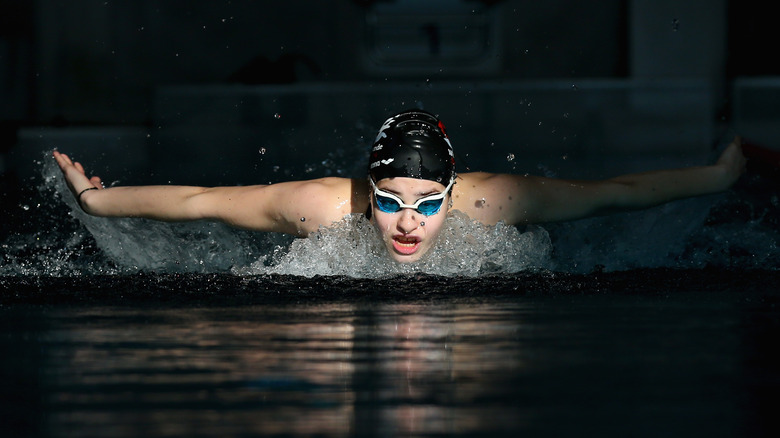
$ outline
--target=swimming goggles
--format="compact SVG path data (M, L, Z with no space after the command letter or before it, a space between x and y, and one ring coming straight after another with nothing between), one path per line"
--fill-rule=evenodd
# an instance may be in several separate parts
M395 213L407 208L412 209L426 216L430 216L438 213L448 192L454 183L454 179L452 179L446 188L442 192L418 199L414 204L405 204L400 198L393 194L383 191L377 187L372 178L368 178L374 191L374 198L379 210L385 213Z

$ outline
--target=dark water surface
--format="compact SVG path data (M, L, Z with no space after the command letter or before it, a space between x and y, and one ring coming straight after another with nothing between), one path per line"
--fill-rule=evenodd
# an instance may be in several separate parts
M282 436L439 436L771 436L778 431L774 403L780 388L778 271L754 271L650 269L585 275L532 273L473 279L412 276L375 280L271 276L243 277L220 274L53 277L0 277L0 374L4 436Z

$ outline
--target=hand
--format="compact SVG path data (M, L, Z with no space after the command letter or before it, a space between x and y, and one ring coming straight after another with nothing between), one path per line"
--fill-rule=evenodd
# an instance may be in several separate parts
M729 187L736 182L745 171L746 167L746 159L743 153L741 144L742 142L741 137L737 136L726 148L721 154L715 165L722 168L725 172L726 181Z
M74 162L66 155L54 150L53 155L65 178L67 185L80 204L81 200L77 198L85 189L103 189L102 181L99 177L95 176L88 178L83 167L79 162Z

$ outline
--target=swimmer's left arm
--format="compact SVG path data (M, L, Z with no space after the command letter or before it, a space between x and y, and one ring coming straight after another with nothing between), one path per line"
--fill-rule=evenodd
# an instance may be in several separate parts
M745 161L738 137L724 151L714 165L655 171L624 175L601 181L579 181L515 175L488 175L471 186L479 188L485 200L473 202L474 196L462 203L470 216L485 223L494 223L501 221L512 224L540 223L571 220L625 211L647 208L679 199L715 193L725 190L732 186L744 171Z
M680 199L716 193L726 190L736 182L744 171L746 161L741 150L740 139L736 138L723 152L717 162L713 165L654 171L624 175L602 181L587 182L543 179L537 178L524 189L530 196L528 212L524 222L545 222L577 219L586 217L647 208Z

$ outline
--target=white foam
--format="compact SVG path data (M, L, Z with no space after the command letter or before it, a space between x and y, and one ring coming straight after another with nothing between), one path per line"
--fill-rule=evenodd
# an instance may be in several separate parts
M362 215L350 215L333 227L323 228L304 239L295 239L275 233L255 233L234 230L224 225L204 222L184 223L166 223L131 218L100 218L87 215L79 208L52 160L44 160L42 192L62 199L70 210L70 214L78 220L88 232L78 231L66 240L83 242L90 234L98 247L111 263L92 263L86 273L154 271L159 272L230 272L241 275L284 274L310 277L318 275L372 278L416 272L450 276L474 276L491 273L509 273L523 270L548 267L552 247L547 232L535 226L523 233L513 226L486 226L476 222L459 212L450 212L434 248L421 262L401 265L390 258L373 225ZM69 258L75 253L73 247L64 249ZM85 266L63 270L74 271Z
M595 269L610 271L649 267L697 268L708 265L777 269L780 256L777 230L769 213L776 215L778 202L759 204L755 212L752 205L731 195L721 195L680 201L644 211L538 227L529 227L523 232L508 225L484 226L457 212L451 212L435 246L418 264L398 264L390 258L373 225L362 215L349 216L336 226L321 230L302 240L279 234L239 231L220 224L202 222L175 224L136 219L116 219L92 217L81 212L54 162L48 153L42 163L41 203L27 202L23 206L37 232L13 235L1 244L0 275L44 275L71 276L95 274L121 274L137 272L230 272L241 275L286 274L311 277L317 275L374 278L419 272L447 276L474 276L540 269L568 272L589 272ZM713 222L709 210L720 203L725 204ZM731 214L733 204L743 210L742 217ZM68 214L78 221L68 221Z
M539 227L533 227L522 234L515 227L503 225L487 226L472 220L458 210L450 213L433 249L420 262L404 264L391 260L374 226L362 215L349 216L333 227L323 228L306 238L295 241L287 251L265 260L259 261L246 268L234 269L237 274L285 274L306 276L331 275L370 278L412 273L422 273L446 276L475 276L493 273L510 273L528 269L540 269L550 266L551 243L546 231Z

